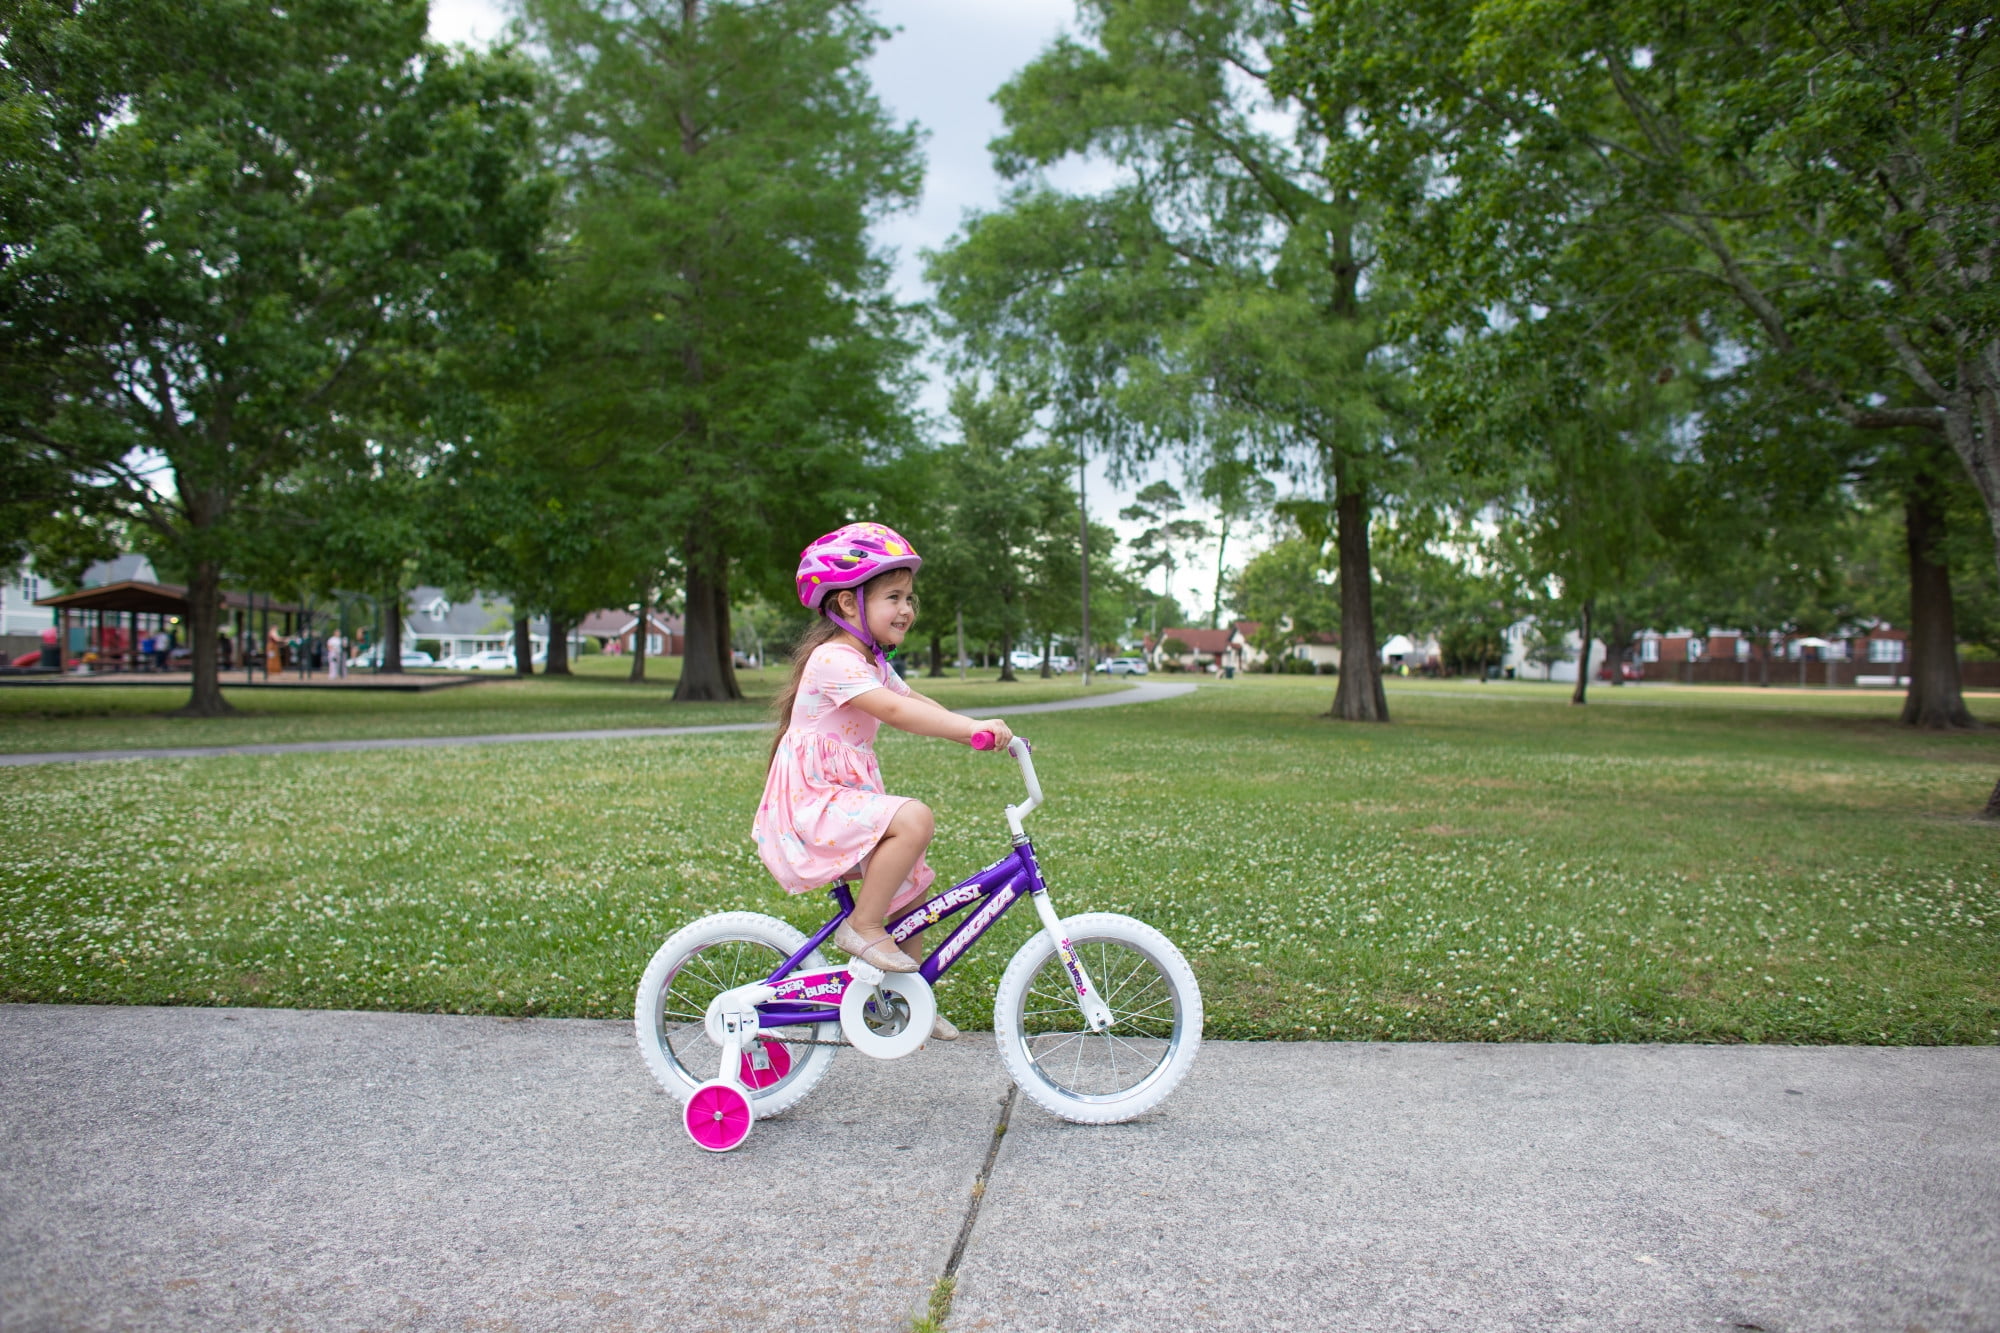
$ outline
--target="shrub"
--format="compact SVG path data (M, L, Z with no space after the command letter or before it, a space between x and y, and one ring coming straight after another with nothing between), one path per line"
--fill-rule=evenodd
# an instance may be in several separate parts
M436 639L418 639L414 645L416 650L430 655L434 660L441 659L444 655L441 641Z

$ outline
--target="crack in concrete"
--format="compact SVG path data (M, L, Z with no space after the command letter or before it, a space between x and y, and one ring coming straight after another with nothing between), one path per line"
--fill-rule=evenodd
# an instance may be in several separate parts
M933 1287L928 1303L927 1313L919 1318L912 1327L920 1333L942 1333L948 1321L955 1292L956 1276L968 1246L1019 1095L1018 1086L1010 1085L1002 1099L998 1118L983 1162L971 1188L967 1208L954 1244L941 1275Z

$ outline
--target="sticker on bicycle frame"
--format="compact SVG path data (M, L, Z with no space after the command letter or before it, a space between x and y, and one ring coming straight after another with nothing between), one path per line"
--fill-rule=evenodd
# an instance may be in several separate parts
M1010 885L994 894L982 908L967 920L961 928L939 948L935 956L940 968L952 962L1018 896L1018 891Z
M775 986L773 1001L801 1002L838 1005L852 979L847 971L809 973L786 979Z
M977 899L983 888L976 880L955 887L930 901L898 922L890 933L894 940L901 942L938 921L952 911Z
M1084 995L1089 991L1074 949L1069 939L1060 937L1059 943L1060 947L1059 951L1065 966L1069 973L1078 995Z

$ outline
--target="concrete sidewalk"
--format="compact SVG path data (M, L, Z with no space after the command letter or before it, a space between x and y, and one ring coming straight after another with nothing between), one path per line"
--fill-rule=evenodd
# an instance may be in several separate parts
M0 1006L0 1329L908 1329L966 1222L1008 1086L985 1033L883 1065L844 1051L819 1091L725 1157L696 1151L639 1060L626 1023L283 1011ZM1125 1127L1072 1127L1015 1100L961 1268L950 1329L1029 1330L1992 1330L2000 1327L2000 1050L1209 1043L1185 1086L1159 1111Z
M424 749L457 746L671 737L743 732L768 732L773 725L768 721L741 723L663 727L589 729L556 731L271 743L189 747L128 748L84 751L0 753L0 767L119 760L350 752L401 749ZM1105 693L1063 700L1015 705L992 715L1009 717L1049 712L1101 708L1162 701L1193 692L1195 684L1139 684L1126 688L1110 687Z

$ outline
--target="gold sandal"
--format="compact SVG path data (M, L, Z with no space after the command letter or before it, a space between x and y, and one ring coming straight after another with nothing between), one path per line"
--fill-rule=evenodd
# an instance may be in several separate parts
M886 933L877 941L865 941L849 922L843 921L835 932L834 941L839 948L885 972L910 973L918 970L920 964L903 952Z

